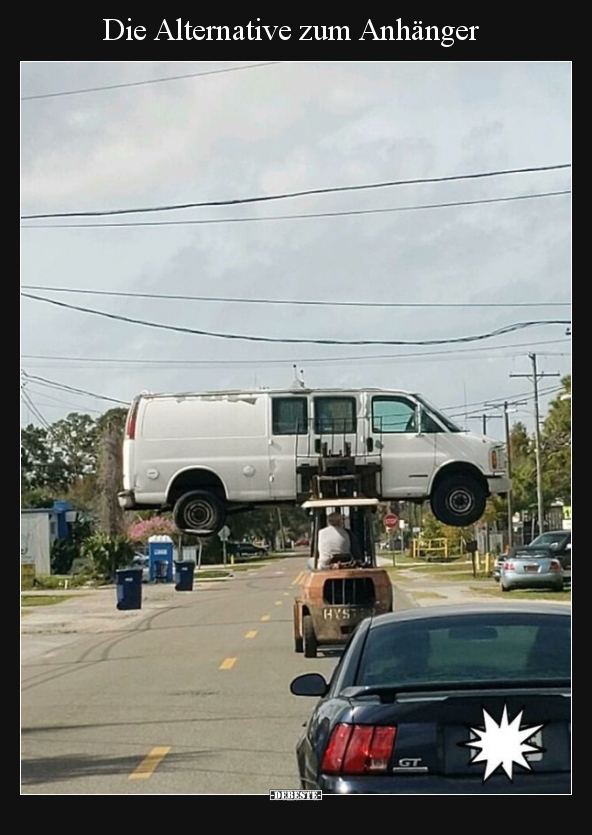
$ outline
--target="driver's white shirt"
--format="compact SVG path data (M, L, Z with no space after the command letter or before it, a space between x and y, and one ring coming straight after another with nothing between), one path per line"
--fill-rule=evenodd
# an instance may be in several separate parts
M318 555L317 568L327 568L331 563L331 558L340 554L351 554L351 543L349 534L347 530L338 526L329 525L319 531L318 538Z

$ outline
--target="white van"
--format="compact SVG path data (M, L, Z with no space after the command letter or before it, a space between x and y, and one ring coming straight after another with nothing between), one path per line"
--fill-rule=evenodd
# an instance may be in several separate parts
M248 506L285 502L300 503L310 497L315 475L322 471L322 461L347 457L364 476L363 493L384 500L430 501L435 516L447 525L468 526L482 517L489 494L508 492L503 443L462 430L417 393L377 389L307 389L299 385L288 389L169 394L142 394L133 400L128 414L123 451L124 489L118 496L123 509L171 509L178 529L215 533L224 526L226 514Z

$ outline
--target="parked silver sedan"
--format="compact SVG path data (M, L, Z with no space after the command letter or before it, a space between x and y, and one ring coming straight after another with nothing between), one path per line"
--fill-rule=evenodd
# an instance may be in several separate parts
M514 589L528 589L545 588L560 591L564 589L564 570L559 560L550 547L535 547L516 548L511 556L507 557L500 566L500 583L502 591L508 592Z

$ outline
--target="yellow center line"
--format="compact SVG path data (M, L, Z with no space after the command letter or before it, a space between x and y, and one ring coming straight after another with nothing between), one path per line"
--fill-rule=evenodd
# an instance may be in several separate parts
M301 584L301 583L304 578L305 574L304 570L297 575L297 576L292 583L292 585L296 585Z
M142 761L134 771L130 774L129 779L147 779L152 776L153 773L163 758L170 752L171 748L170 746L165 746L161 747L154 747L146 757Z
M255 630L251 630L246 633L245 638L250 639L254 638L257 634L257 631Z
M233 657L229 658L226 658L222 663L219 668L219 669L224 670L231 669L234 665L236 661L236 657L232 658Z
M261 621L269 621L271 616L269 615L265 615L261 617Z

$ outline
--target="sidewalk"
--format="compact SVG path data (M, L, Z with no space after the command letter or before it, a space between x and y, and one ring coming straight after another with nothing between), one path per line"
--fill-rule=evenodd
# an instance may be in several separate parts
M474 591L471 587L471 581L466 579L456 582L433 577L428 574L422 574L421 569L415 568L397 568L396 574L393 580L395 587L405 594L411 603L418 607L422 607L455 604L467 604L479 602L487 602L488 594ZM377 562L380 567L393 567L392 555L388 556L377 556Z
M174 593L174 584L142 584L142 608L138 610L117 610L117 591L115 585L98 588L53 589L24 591L25 596L62 597L67 598L59 604L27 608L21 611L21 634L48 634L79 632L100 632L116 630L151 611L168 606Z
M127 631L136 624L159 610L170 607L173 598L188 594L198 594L207 586L213 586L209 583L195 584L193 592L176 592L174 583L142 585L141 609L117 610L117 590L115 585L98 588L55 589L39 591L33 590L23 592L28 596L65 596L65 600L57 604L21 609L21 663L39 654L46 654L78 639L81 635L121 632Z
M471 590L470 581L465 580L457 582L446 580L441 580L419 573L417 569L398 569L394 584L399 589L418 607L422 607L458 604L485 603L494 599L485 593L481 593Z

